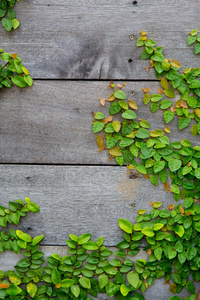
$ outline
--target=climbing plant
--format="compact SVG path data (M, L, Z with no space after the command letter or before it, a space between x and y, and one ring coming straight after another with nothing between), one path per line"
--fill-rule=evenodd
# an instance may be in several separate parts
M0 88L6 87L11 89L12 83L18 87L23 88L28 86L32 86L33 81L30 75L29 76L29 71L24 67L22 63L22 59L15 53L12 53L14 54L4 52L0 47L1 59L2 61L6 61L4 65L0 64Z
M91 234L89 233L78 236L71 234L66 242L68 249L65 256L61 257L56 253L44 259L44 254L39 248L39 244L44 235L37 236L33 238L28 234L18 230L0 231L0 253L9 250L19 253L21 248L25 257L16 263L15 269L4 272L0 269L0 299L14 299L18 300L27 299L43 300L52 299L81 299L92 300L91 296L97 298L99 293L103 293L118 300L124 299L133 300L144 300L143 292L153 284L154 280L163 277L169 285L169 289L173 294L181 292L184 287L193 294L185 299L194 300L196 295L193 281L200 281L200 254L200 205L194 205L185 200L184 205L171 205L166 209L160 209L162 203L158 202L151 203L153 207L150 213L140 209L135 225L124 219L119 219L119 225L123 233L123 239L116 245L117 249L114 253L103 245L104 237L99 237L96 242L91 240ZM18 200L9 203L9 209L0 205L0 225L5 228L8 223L18 224L20 217L25 217L27 212L39 212L39 206L26 197L25 202ZM149 255L149 260L139 259L134 262L131 257L139 253L141 242L146 244L145 250ZM182 298L173 295L169 300L181 300ZM187 278L192 272L192 280Z
M19 27L19 23L20 24L18 19L16 19L16 14L13 8L15 4L16 0L4 0L0 0L0 18L2 18L2 24L7 31L11 31L11 29L16 29ZM7 18L6 16L7 14ZM18 1L20 0L17 0Z

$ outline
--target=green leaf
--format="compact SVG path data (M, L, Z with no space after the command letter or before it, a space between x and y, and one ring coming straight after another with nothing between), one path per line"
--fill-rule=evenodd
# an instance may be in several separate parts
M151 94L146 93L143 98L143 102L145 106L146 105L150 102L151 98Z
M174 98L175 96L175 95L174 91L170 88L164 90L166 96L170 98Z
M193 282L192 281L188 281L186 284L186 288L190 293L194 294L195 292L195 287Z
M139 128L136 134L136 138L137 137L142 139L150 137L150 134L148 130L144 128Z
M9 288L6 289L6 291L7 295L11 296L15 296L21 293L22 289L17 286L18 285L12 284L11 284Z
M162 98L163 97L159 94L153 94L151 98L151 102L157 102L161 100Z
M185 198L184 203L184 208L186 209L190 207L194 204L194 202L193 198Z
M195 247L188 247L187 252L187 258L188 260L192 260L197 254L197 248Z
M30 75L24 75L24 78L25 82L29 85L27 86L32 86L33 82L33 80ZM13 21L13 20L12 19L12 21ZM14 29L15 29L15 28L14 27Z
M165 100L161 101L160 109L161 108L162 109L166 109L170 107L173 103L172 101L168 100Z
M151 112L154 113L159 109L159 103L157 102L155 103L151 103L150 108Z
M12 82L17 86L21 88L23 88L27 87L27 85L23 77L19 75L15 75L15 76L11 78Z
M162 249L163 248L159 247L154 250L154 254L157 259L157 260L161 260L162 254Z
M125 93L121 90L117 90L114 94L114 97L118 99L122 99L120 100L126 99L126 97Z
M119 227L127 233L131 234L133 231L133 227L132 223L127 220L119 218L121 219L118 220L119 226Z
M91 289L91 283L90 279L84 276L80 278L79 281L79 282L83 288L87 289Z
M128 103L125 101L120 100L119 102L118 100L118 103L123 109L127 110L128 108Z
M12 23L13 29L17 29L19 26L20 25L19 20L15 19L12 19ZM26 83L31 86L28 82ZM30 76L29 75L29 77L30 77Z
M198 41L197 44L195 46L195 54L199 54L200 52L200 43Z
M101 112L97 112L97 114L96 112L94 118L98 120L104 119L105 117L106 116L102 113Z
M169 111L165 111L164 114L164 119L167 124L173 120L175 114L173 113L175 112Z
M51 275L51 278L54 285L56 285L61 282L61 277L59 271L55 268L54 267Z
M156 161L153 167L154 171L154 173L160 173L158 172L162 171L165 166L165 161Z
M31 242L32 241L32 237L30 235L19 230L16 230L16 235L22 240L26 242Z
M32 240L32 244L30 245L34 246L38 244L44 237L44 235L39 235L41 236L37 236Z
M27 284L26 288L29 295L33 298L34 298L37 292L37 285L35 283L31 282Z
M138 273L134 272L129 272L127 275L127 279L128 281L133 287L134 288L136 289L138 286L140 280L139 277Z
M180 130L183 129L189 125L191 121L191 120L188 116L187 118L183 116L183 117L180 118L178 123L178 127Z
M10 20L11 18L11 20L15 18L16 16L15 12L11 7L8 11L8 16Z
M143 164L139 163L136 167L136 168L139 172L143 174L147 174L147 172L145 166Z
M170 171L175 172L179 169L181 168L182 162L181 160L177 159L175 159L171 158L168 162L169 167Z
M100 290L101 289L102 289L107 285L108 281L108 276L105 274L101 274L98 279L99 283Z
M157 231L161 229L164 225L161 223L157 223L153 226L153 230Z
M120 287L120 291L123 296L129 295L128 294L130 291L130 289L124 284L123 283Z
M99 121L98 121L94 123L93 126L93 133L96 133L101 131L104 127L105 126L104 123L103 123Z
M13 27L12 24L12 20L5 18L2 19L2 24L5 28L7 31L11 31L12 27Z
M61 282L61 287L66 288L68 288L72 286L75 282L73 279L65 278L67 279L63 279Z
M181 238L185 232L184 227L181 225L176 224L175 228L174 229L176 234L180 236Z
M39 206L35 203L31 202L32 203L28 203L27 206L28 208L31 212L36 213L40 211L40 210Z
M72 285L71 287L71 291L73 295L74 295L77 299L80 293L80 289L78 285Z
M122 117L125 119L133 119L137 118L137 116L134 111L130 110L126 110L123 114L122 112Z
M121 111L122 108L121 107L118 103L119 102L113 102L110 106L109 110L109 114L114 115L112 114L116 114Z
M134 143L134 139L126 138L128 137L123 137L120 142L119 146L124 148L129 146Z
M149 237L153 237L155 234L153 228L149 227L146 227L140 232Z
M171 70L166 74L166 78L169 80L174 80L178 79L180 75L179 74L176 70Z
M117 271L114 266L108 265L103 268L106 273L110 275L116 275Z
M163 54L157 51L156 52L155 50L154 55L151 56L151 59L154 61L160 62L164 61L164 57Z
M108 149L113 148L118 142L118 138L116 137L108 137L106 140L106 145Z
M91 241L86 242L85 245L84 243L82 247L85 249L90 250L97 250L99 248L96 243L97 242Z

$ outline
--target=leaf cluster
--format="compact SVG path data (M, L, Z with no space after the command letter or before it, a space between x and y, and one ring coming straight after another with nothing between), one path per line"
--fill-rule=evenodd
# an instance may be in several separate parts
M0 0L0 18L2 18L2 24L7 31L11 31L11 29L16 29L20 26L18 25L20 24L18 19L16 19L16 14L13 8L15 4L16 1L20 1L18 0ZM6 16L7 14L7 18Z
M4 65L0 64L0 88L6 87L11 88L13 82L17 87L23 88L28 86L32 86L33 82L33 80L29 74L30 74L28 70L24 67L22 63L22 59L15 53L11 54L12 53L8 53L4 52L0 47L1 59L1 60L6 62Z
M198 79L200 76L200 68L186 68L181 75L179 71L182 66L177 60L171 59L166 59L163 54L163 47L156 47L156 41L147 38L146 33L141 32L141 36L137 41L137 47L145 46L140 59L150 59L150 67L146 67L147 71L151 68L154 68L156 78L161 80L161 86L164 90L160 89L161 93L165 94L166 97L171 98L175 98L175 91L180 95L180 99L174 103L170 100L163 99L163 96L159 94L149 95L151 94L145 94L143 101L146 106L150 101L150 108L152 113L156 112L159 108L164 110L164 119L167 124L172 121L175 115L179 118L178 127L181 130L188 126L191 122L192 119L198 123L191 126L191 131L192 135L200 134L200 82ZM199 36L196 37L198 30L194 29L190 34L188 40L188 44L191 44L191 39L197 42L195 49L195 54L199 53L196 49L200 48Z

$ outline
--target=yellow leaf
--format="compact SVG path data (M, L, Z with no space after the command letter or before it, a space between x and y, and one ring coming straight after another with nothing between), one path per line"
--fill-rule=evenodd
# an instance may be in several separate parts
M100 149L100 150L104 150L105 147L104 142L103 136L102 138L99 134L97 137L97 144Z
M115 100L116 99L114 95L114 93L112 93L109 97L107 101L110 101L111 102Z
M14 53L11 55L14 60L18 55L15 53Z
M189 73L192 69L191 68L187 68L182 72L185 74Z
M168 89L169 85L168 87L168 82L166 78L162 78L161 81L161 85L164 89Z
M148 39L147 38L146 36L142 36L141 38L143 41Z
M179 211L180 213L184 213L184 209L180 204L179 206Z
M133 109L137 110L138 108L137 104L133 101L130 101L129 104L129 106Z
M126 135L126 137L130 138L134 138L135 136L135 132L130 133L132 134Z
M119 148L115 146L115 147L109 149L109 154L113 156L122 156L122 153Z
M112 125L115 131L118 132L119 132L121 128L121 124L120 121L115 121L111 123L113 124Z
M154 202L153 206L154 208L158 208L163 204L160 202L156 201L157 202Z
M164 131L167 133L171 133L171 131L169 127L167 126L165 126Z
M145 214L146 210L144 209L139 209L141 210L137 210L137 212L140 216L141 215Z
M17 275L13 274L9 276L9 281L10 279L11 283L18 285L21 284L21 280L18 276L17 278Z
M25 75L29 75L30 73L27 69L27 68L22 67L22 69L25 74Z
M176 60L172 60L171 63L172 66L177 68L181 68L183 66L180 64L181 63Z
M200 117L200 109L196 109L195 112L198 117Z
M134 167L131 163L130 165L127 165L128 169L132 170Z
M143 32L141 33L142 35L143 36L147 35L147 32Z

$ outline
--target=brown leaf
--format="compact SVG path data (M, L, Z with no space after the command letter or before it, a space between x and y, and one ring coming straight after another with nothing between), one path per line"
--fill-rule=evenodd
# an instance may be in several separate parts
M124 86L126 86L126 83L122 84L117 84L117 85L119 88L120 89Z
M149 68L151 67L147 67L145 68L147 72L149 72Z
M101 98L100 99L100 104L103 106L105 106L105 99Z
M150 178L149 174L144 174L145 179L148 180Z
M187 211L185 214L188 216L192 215L191 214L191 212Z
M113 83L112 78L110 84L108 87L109 88L113 87L111 86Z
M106 117L107 122L112 122L113 118L113 116L111 114L110 117L109 115L107 119Z
M191 162L188 162L187 165L189 168L191 166Z
M177 68L181 68L183 66L180 64L181 63L176 60L173 60L172 58L171 64L172 66Z
M176 111L174 107L172 106L171 105L170 109L173 113L174 112Z
M199 200L200 199L194 199L194 201L196 204Z
M137 104L133 101L130 99L129 98L130 103L129 101L129 106L133 109L137 110L138 108ZM130 102L130 100L131 100L131 101Z
M184 108L188 108L188 106L186 102L182 101L180 103L180 107Z

